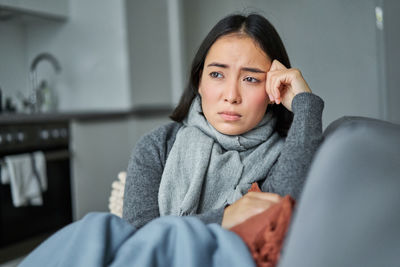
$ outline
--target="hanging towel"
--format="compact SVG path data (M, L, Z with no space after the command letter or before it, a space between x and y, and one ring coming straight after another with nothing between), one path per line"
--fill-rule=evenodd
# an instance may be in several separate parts
M1 171L0 169L1 180L1 184L9 184L10 182L10 175L9 177L8 169L5 162L2 160L1 162L0 160L0 165Z
M32 164L34 173L39 180L42 193L43 191L44 193L47 189L47 180L46 163L46 159L44 153L41 151L37 151L31 154L31 156Z
M43 205L42 194L47 188L46 162L43 152L37 151L39 152L7 156L4 158L10 179L11 194L13 203L15 207L19 207L29 205Z

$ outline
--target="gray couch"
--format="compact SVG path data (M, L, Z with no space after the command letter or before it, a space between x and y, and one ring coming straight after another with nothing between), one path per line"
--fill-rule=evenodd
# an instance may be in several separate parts
M279 267L293 266L302 267L360 266L364 267L373 266L400 266L400 125L392 124L384 121L360 117L343 117L329 125L325 132L325 139L314 159L287 238Z

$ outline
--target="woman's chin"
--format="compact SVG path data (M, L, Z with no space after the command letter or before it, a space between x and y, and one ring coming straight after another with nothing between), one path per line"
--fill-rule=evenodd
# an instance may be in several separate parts
M235 125L230 124L226 125L222 125L215 127L217 131L223 134L228 135L240 135L248 131L249 130L244 127L239 125Z

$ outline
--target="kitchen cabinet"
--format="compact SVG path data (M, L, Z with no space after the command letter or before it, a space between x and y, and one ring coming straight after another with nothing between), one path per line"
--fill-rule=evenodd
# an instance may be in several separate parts
M134 146L140 137L154 128L169 121L168 117L163 115L146 119L140 118L114 118L111 120L100 120L90 121L73 120L70 125L71 145L70 143L71 153L72 195L73 203L73 219L77 220L81 218L89 212L98 211L108 212L108 203L111 192L111 183L117 179L118 172L126 170L131 152Z
M0 0L0 9L8 10L16 13L23 14L27 14L46 18L64 20L62 19L67 19L68 15L69 5L69 0L56 0L58 1L50 0Z

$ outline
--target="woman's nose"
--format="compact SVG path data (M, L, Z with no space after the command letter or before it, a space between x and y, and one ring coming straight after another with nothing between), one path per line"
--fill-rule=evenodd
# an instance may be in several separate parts
M228 102L232 104L240 104L242 101L239 88L239 85L237 81L233 81L229 83L228 83L224 91L224 101Z

